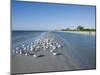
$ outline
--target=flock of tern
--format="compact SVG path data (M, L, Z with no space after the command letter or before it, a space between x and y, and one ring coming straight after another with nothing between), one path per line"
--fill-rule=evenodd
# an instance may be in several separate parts
M42 33L40 38L36 39L35 41L31 42L28 44L22 43L20 46L16 47L13 51L12 49L12 54L15 55L19 55L17 54L22 55L31 56L32 55L34 57L38 57L38 55L39 57L38 52L43 51L49 50L50 53L55 56L55 55L59 55L57 54L59 53L57 49L62 47L63 45L61 42L54 37L50 37L48 32L44 32L46 33Z

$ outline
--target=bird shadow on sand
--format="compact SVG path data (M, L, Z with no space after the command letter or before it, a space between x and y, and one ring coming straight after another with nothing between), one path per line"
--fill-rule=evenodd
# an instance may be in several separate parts
M40 55L37 57L44 57L46 55Z
M57 55L64 55L61 53L57 53Z

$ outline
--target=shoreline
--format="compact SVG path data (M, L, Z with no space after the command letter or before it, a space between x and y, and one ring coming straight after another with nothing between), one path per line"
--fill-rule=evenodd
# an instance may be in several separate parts
M65 45L65 41L64 43L63 40L57 35L51 34L53 33L49 33L48 32L47 37L52 38L54 38L60 41L60 43L63 43L63 45L61 48L57 48L57 52L61 54L56 56L52 55L52 54L48 49L44 50L42 50L37 54L42 55L43 55L42 57L34 58L33 56L17 55L13 57L12 55L12 57L11 64L12 62L11 69L11 73L15 73L13 74L19 73L19 74L23 73L27 73L32 72L32 73L41 72L50 72L64 70L69 71L67 70L71 70L84 69L82 68L78 65L78 64L76 60L73 60L75 59L71 56L70 55L66 50L66 49L70 49L69 45L68 48L66 43Z
M97 32L91 31L55 31L58 32L63 32L67 33L65 32L69 33L82 34L88 34L86 35L90 34L88 35L94 35L95 37L96 33Z

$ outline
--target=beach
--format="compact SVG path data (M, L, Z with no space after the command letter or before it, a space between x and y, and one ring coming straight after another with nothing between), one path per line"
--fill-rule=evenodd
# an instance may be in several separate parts
M95 37L96 33L97 32L89 31L91 32L87 31L56 31L58 32L62 32L71 33L82 34L89 35L87 34L94 35Z
M78 49L79 45L77 48L77 46L73 47L73 43L71 47L70 43L71 45L71 41L69 39L69 43L64 40L67 38L63 38L63 35L59 35L59 32L51 32L46 35L50 38L55 38L61 42L62 44L63 42L63 46L62 47L57 49L57 52L60 54L55 56L51 54L49 50L44 50L46 51L42 50L38 52L40 53L37 53L42 56L40 57L35 58L32 56L27 56L18 54L15 56L11 56L11 73L17 74L26 73L30 73L45 72L61 71L77 70L84 69L94 69L95 67L95 62L92 62L92 60L95 60L95 57L90 57L95 55L94 51L95 53L95 48L91 48L91 49L87 47L86 50L82 51L79 50L84 48L82 48ZM72 33L74 32L68 32L68 34L70 34L69 37L73 35L71 34L70 33L77 34L75 33L80 34L82 34L77 32ZM88 52L93 51L93 53L91 54ZM84 34L88 34L86 33L81 33ZM85 46L83 43L83 47ZM80 37L79 34L78 36ZM64 34L65 36L65 33ZM91 50L92 49L94 50Z

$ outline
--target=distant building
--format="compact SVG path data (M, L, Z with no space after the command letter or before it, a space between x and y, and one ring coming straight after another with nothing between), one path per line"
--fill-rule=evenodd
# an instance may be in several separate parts
M79 26L77 26L77 30L83 30L84 28L85 27Z
M67 31L72 30L70 28L66 28Z

